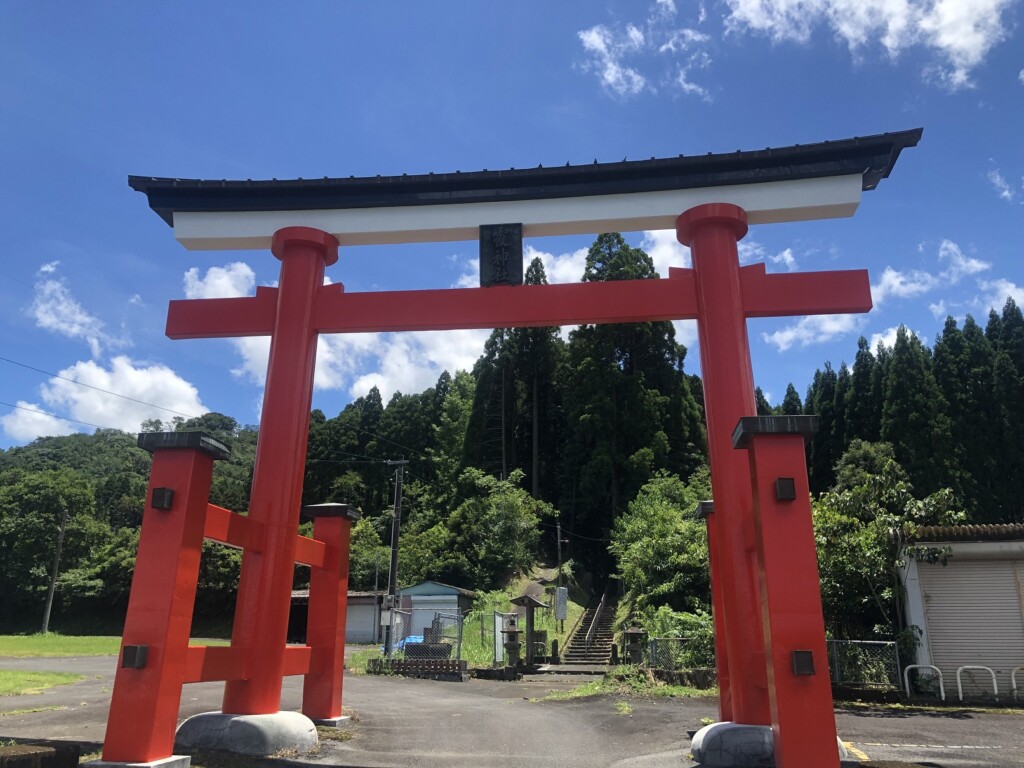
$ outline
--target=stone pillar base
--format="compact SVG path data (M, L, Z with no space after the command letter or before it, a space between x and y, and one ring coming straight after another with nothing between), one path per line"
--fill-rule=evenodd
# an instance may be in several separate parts
M343 715L335 718L313 719L313 723L318 726L333 727L337 727L342 723L350 720L351 716L347 715Z
M774 746L771 726L750 725L727 722L719 722L705 726L698 731L691 740L691 751L694 760L704 766L715 766L725 768L737 768L749 766L765 767L774 765ZM837 738L840 761L850 759L842 741Z
M175 741L177 747L185 749L203 748L224 750L250 756L268 756L286 750L310 751L318 746L318 737L313 721L298 712L281 711L273 714L253 715L230 714L219 712L204 713L188 718L177 729Z
M83 768L189 768L191 761L190 755L173 755L169 757L149 762L122 762L98 760L86 762L82 764Z

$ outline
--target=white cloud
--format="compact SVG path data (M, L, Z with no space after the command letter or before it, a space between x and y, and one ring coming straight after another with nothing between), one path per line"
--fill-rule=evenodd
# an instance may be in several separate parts
M735 33L750 30L765 34L775 41L807 42L816 26L825 25L855 53L876 40L894 60L905 49L917 46L923 47L937 56L938 62L929 66L927 74L954 90L971 86L970 74L985 58L991 49L1008 35L1001 16L1014 0L836 0L726 0L729 10L726 28Z
M938 255L940 262L946 262L949 266L939 275L943 280L955 284L963 277L980 273L991 268L991 264L972 257L965 256L957 244L948 240L941 241Z
M802 317L794 323L770 334L762 333L763 340L777 348L781 353L796 345L803 347L826 342L858 330L863 326L865 319L864 315L844 314L836 315L818 315Z
M683 320L681 321L673 321L677 342L682 344L688 348L694 347L698 340L698 330L696 320ZM694 358L688 355L691 366L693 365Z
M541 258L547 278L549 283L569 283L581 281L585 270L588 248L581 248L575 251L557 255L541 251L527 244L524 251L524 260L528 263L537 257Z
M60 263L58 259L44 264L40 267L37 274L44 275L51 274L55 272Z
M979 288L986 293L979 301L981 310L985 312L991 309L1001 312L1008 298L1013 298L1017 306L1024 306L1024 287L1004 278L988 281L979 281Z
M42 412L42 407L34 403L18 400L16 409L0 417L0 426L11 439L21 442L27 442L42 436L54 436L71 434L75 431L74 427L68 422Z
M188 270L184 276L184 288L186 297L190 299L231 298L251 295L255 287L255 272L244 262L234 262L221 267L210 267L204 276L200 277L199 268L195 267Z
M112 338L104 329L104 323L84 309L73 296L63 281L55 278L40 279L35 285L34 298L29 310L38 327L72 338L82 339L87 343L93 357L99 357L102 346L117 346L124 343ZM51 265L55 269L56 261L39 269L43 274L50 274L53 270L47 270Z
M353 398L365 394L373 386L378 386L385 403L396 390L408 393L419 392L434 384L443 371L469 370L481 354L484 342L489 334L489 330L450 330L387 334L382 334L382 345L376 352L377 363L375 371L358 377L348 389Z
M668 18L674 17L677 11L674 0L656 0L654 8L654 13L661 17Z
M711 41L710 36L694 28L675 26L677 10L673 0L657 0L652 6L642 28L633 23L619 24L612 27L600 24L578 32L578 37L588 58L581 69L595 73L605 90L618 97L635 96L645 91L656 92L660 86L666 86L688 95L695 95L707 101L711 98L708 89L693 80L692 73L710 67L711 59L706 51ZM699 9L698 24L706 18L706 11L702 4ZM654 76L643 75L641 67L656 71Z
M942 319L948 315L947 306L944 300L941 300L935 303L929 304L928 308L935 318L938 320Z
M794 272L799 268L791 248L787 248L775 256L770 256L769 259L773 264L781 264L790 272Z
M140 294L136 293L130 297L128 301L129 305L138 306L146 306Z
M898 334L899 326L893 326L879 333L872 334L869 343L872 350L876 349L879 343L891 350L894 346ZM924 344L928 344L928 337L920 333L908 329L910 334L917 337Z
M451 287L458 288L471 288L480 286L479 271L479 260L471 258L464 259L462 266L464 270L458 277L455 282ZM528 260L524 258L524 260L528 265Z
M739 262L743 265L749 264L753 262L764 260L766 256L765 248L758 242L751 240L740 240L737 244Z
M196 387L163 364L137 363L125 356L116 356L110 362L109 369L93 361L81 361L58 372L62 379L53 379L40 388L41 396L48 407L81 421L132 432L138 431L143 420L154 418L167 420L178 414L197 416L209 411L201 402ZM115 392L130 398L162 406L161 409L99 391ZM90 387L83 387L73 382L80 382Z
M880 333L873 333L870 339L870 349L875 350L880 343L887 348L892 349L895 343L898 331L898 326L893 326Z
M1020 84L1024 84L1024 68L1022 68L1019 73L1018 76L1018 80L1022 83Z
M669 274L669 267L678 267L687 268L691 266L691 256L689 248L679 243L675 230L644 231L640 247L651 256L656 270L661 278L667 278Z
M992 169L988 171L987 177L1000 198L1008 202L1014 199L1015 194L998 169Z
M630 96L638 94L647 87L647 80L639 71L624 64L623 60L628 54L637 50L643 45L643 36L636 27L629 25L624 33L614 33L602 24L577 32L585 51L592 56L584 68L596 72L603 87L617 96Z
M871 290L873 302L876 307L882 305L889 297L906 298L916 297L933 289L939 283L933 274L920 270L911 270L903 273L887 266L883 271L881 278L878 283L871 285Z
M659 45L658 50L659 53L677 53L686 52L692 50L697 46L710 42L710 36L697 30L689 28L683 28L672 31L669 35L667 40Z
M923 270L899 271L887 266L883 271L880 280L871 286L872 296L875 307L879 307L891 297L900 298L914 298L941 286L949 286L957 284L963 277L975 275L991 268L991 263L965 255L959 245L949 240L941 240L938 252L938 261L947 267L937 275ZM923 245L918 250L923 251Z

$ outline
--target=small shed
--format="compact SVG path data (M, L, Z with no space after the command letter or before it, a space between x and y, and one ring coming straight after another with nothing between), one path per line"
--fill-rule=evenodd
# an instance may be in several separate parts
M1024 665L1024 524L1001 525L932 526L919 528L913 543L920 546L948 547L951 554L945 565L920 562L908 557L904 569L906 622L921 629L920 645L917 651L917 663L934 665L942 671L947 698L957 698L956 676L959 667L981 666L993 669L1001 698L1008 698L1011 692L1011 675L1014 669ZM965 697L991 695L994 686L988 671L963 670L962 678ZM1017 684L1024 688L1024 669L1017 673Z
M348 591L348 597L345 636L346 644L372 644L381 642L383 635L380 625L380 615L385 591ZM308 590L294 590L292 594L292 603L289 617L288 638L289 642L304 642L305 638L308 614Z
M423 633L424 628L430 627L436 613L455 615L463 615L471 609L476 593L470 590L434 581L425 581L418 584L400 589L398 593L398 601L400 610L412 612L410 634L418 635Z

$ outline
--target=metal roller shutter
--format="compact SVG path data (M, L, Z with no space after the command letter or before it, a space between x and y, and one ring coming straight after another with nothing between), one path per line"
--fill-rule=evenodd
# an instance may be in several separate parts
M947 698L956 700L956 669L967 664L991 667L995 671L1001 699L1010 696L1011 672L1017 665L1024 665L1024 613L1022 609L1020 561L1006 560L957 560L955 555L946 566L918 564L927 620L932 663L941 669L946 683ZM965 697L992 695L991 677L984 670L965 670L962 679ZM1018 682L1024 685L1024 674L1018 674Z
M374 605L356 604L349 603L347 610L346 627L345 632L346 636L345 643L362 644L375 643L376 629L376 613Z

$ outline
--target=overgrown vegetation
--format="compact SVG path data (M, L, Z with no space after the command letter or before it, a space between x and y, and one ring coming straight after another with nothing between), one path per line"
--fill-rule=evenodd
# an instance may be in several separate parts
M605 694L663 698L689 698L712 697L717 695L717 689L704 690L665 683L654 677L650 671L630 666L620 666L611 670L602 678L588 682L569 690L553 692L544 697L544 700L567 700Z

